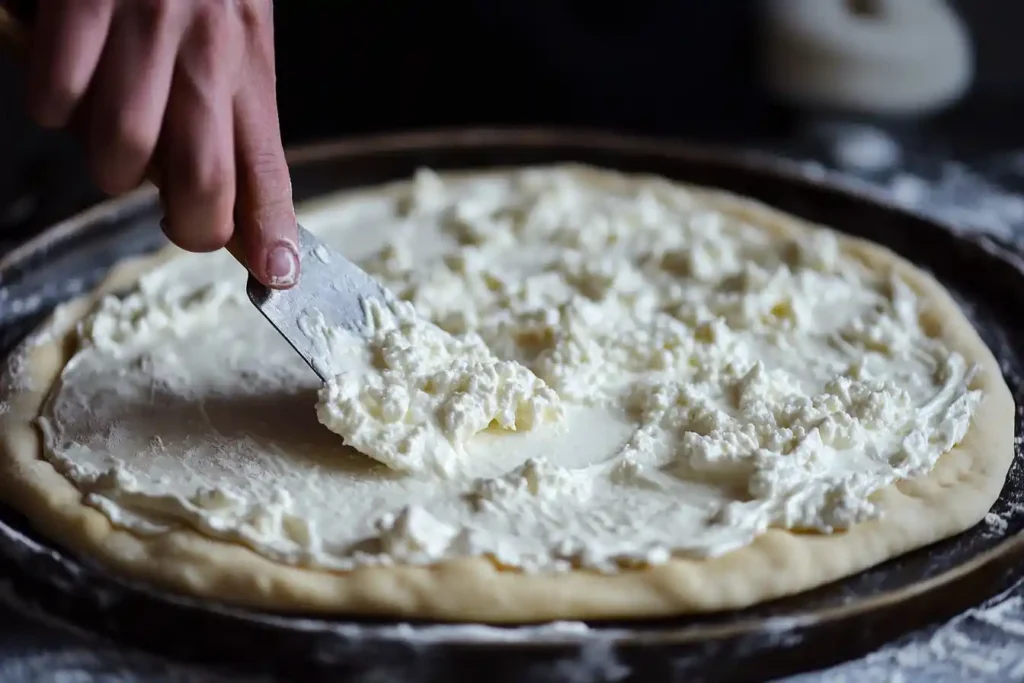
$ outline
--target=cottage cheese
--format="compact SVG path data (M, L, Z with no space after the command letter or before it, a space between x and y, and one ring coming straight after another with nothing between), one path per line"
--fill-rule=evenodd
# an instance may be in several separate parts
M368 309L369 336L343 339L336 378L324 386L244 298L244 274L225 254L187 255L149 273L127 297L105 299L79 328L80 348L67 365L40 418L48 457L112 522L145 534L184 524L215 538L242 543L277 561L336 569L477 555L530 571L592 567L604 570L666 561L672 554L709 556L743 546L770 527L830 533L878 514L871 494L898 479L923 474L965 435L981 393L969 389L973 368L921 329L915 292L893 275L873 272L841 252L835 236L823 230L788 240L708 208L694 191L652 181L642 190L597 188L570 169L537 169L450 181L425 170L398 193L359 196L310 208L300 217L305 226L357 261L408 304Z
M322 317L310 328L314 334L343 336L344 342L323 345L333 351L330 366L341 369L320 391L317 411L320 422L343 437L350 446L396 470L452 476L458 469L469 439L491 426L510 431L530 430L546 420L555 421L563 414L558 396L522 364L497 358L475 333L456 337L420 318L408 303L386 304L368 301L366 335L328 328Z

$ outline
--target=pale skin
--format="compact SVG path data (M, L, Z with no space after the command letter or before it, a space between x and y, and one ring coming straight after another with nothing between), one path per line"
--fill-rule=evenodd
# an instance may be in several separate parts
M277 113L271 0L40 0L30 48L28 107L35 121L48 128L72 127L83 139L94 181L108 194L124 193L148 179L159 187L164 216L163 229L171 241L188 251L203 252L226 248L266 286L287 289L297 281L299 270L296 226L289 174L283 151Z

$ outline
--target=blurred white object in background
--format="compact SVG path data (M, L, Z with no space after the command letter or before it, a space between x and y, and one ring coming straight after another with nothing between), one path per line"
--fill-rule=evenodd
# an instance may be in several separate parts
M945 0L765 0L761 65L763 82L777 97L799 106L879 116L912 116L930 113L954 103L968 88L974 76L974 57L970 37L962 21Z
M884 171L895 166L901 161L902 151L897 141L886 132L873 126L845 123L831 123L821 127L820 133L831 141L830 153L833 161L840 168L851 171L868 173Z

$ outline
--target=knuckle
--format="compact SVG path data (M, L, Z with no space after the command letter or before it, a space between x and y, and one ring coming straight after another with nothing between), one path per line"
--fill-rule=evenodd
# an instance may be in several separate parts
M223 69L223 62L225 58L225 52L233 42L227 17L217 3L208 2L202 4L196 9L186 37L186 51L182 56L191 79L198 81L209 81L215 73Z
M221 2L205 2L199 4L195 10L193 25L193 30L197 40L203 45L215 45L220 37L228 31L228 15Z
M76 18L90 20L104 17L110 9L112 4L112 0L61 0L54 4L58 11L69 13L73 12Z
M174 10L176 0L135 0L129 5L133 11L133 20L147 30L153 32L168 21Z
M227 0L230 4L234 5L239 19L241 23L247 30L256 31L263 29L268 24L269 14L269 3L264 0Z

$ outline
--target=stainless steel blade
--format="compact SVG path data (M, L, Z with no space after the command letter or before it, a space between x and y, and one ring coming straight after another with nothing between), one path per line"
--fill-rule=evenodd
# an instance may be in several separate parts
M390 296L381 285L342 255L329 247L299 225L298 237L301 266L301 273L298 284L287 290L275 290L266 287L250 275L246 287L250 300L323 381L327 381L330 375L328 359L321 357L321 353L314 341L302 328L301 322L305 315L318 311L324 318L328 326L360 332L365 329L365 301L374 299L386 301Z

